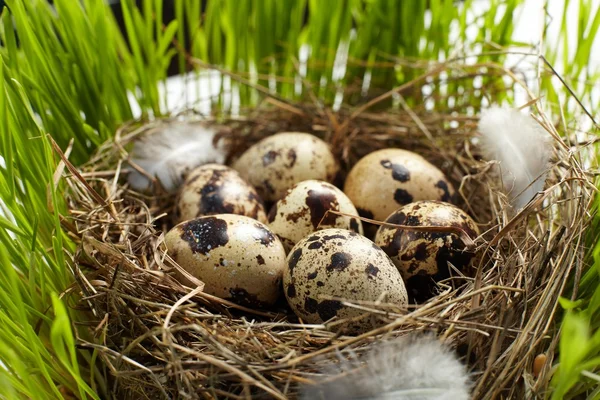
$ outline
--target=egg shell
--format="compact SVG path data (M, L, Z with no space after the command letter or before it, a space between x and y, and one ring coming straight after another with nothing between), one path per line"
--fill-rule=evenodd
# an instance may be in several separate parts
M323 323L333 318L342 319L360 316L364 311L342 305L341 301L323 298L325 295L350 301L365 301L376 302L384 294L383 302L392 303L403 307L407 302L407 293L402 279L397 269L385 253L370 240L353 232L340 229L325 229L314 233L298 242L288 255L287 262L288 266L284 272L284 290L288 303L299 318L308 323ZM375 326L373 318L366 318L356 322L349 323L346 328L354 332L369 330Z
M361 216L381 221L400 206L419 200L438 200L448 202L454 197L454 188L441 171L418 154L403 149L383 149L369 154L358 161L348 174L344 186L344 191L356 207Z
M180 191L178 199L178 222L185 221L201 216L221 214L234 214L247 216L265 223L267 220L263 202L253 187L241 178L238 172L224 165L212 164L206 164L191 171L187 177Z
M297 242L311 233L320 229L337 228L351 230L358 233L363 234L362 225L355 207L343 192L330 183L314 180L307 180L299 183L287 191L287 194L272 207L268 215L269 226L274 233L278 235L288 252ZM356 216L356 218L329 213L325 216L328 210Z
M287 190L297 183L312 179L330 182L334 179L339 169L338 164L327 143L313 135L307 133L287 132L270 136L253 145L234 163L233 167L240 173L242 177L255 187L262 198L269 202L278 200L284 196Z
M465 245L460 237L453 233L440 232L409 231L398 228L382 225L377 232L375 242L391 259L398 268L405 282L411 301L422 302L434 295L436 287L435 282L449 278L451 274L450 263L460 271L466 274L474 256L472 252L465 250ZM450 226L460 228L473 239L479 235L478 227L468 214L452 204L436 201L422 201L412 203L402 207L390 215L385 222L392 224L412 226Z
M286 255L282 244L266 225L248 217L230 214L221 214L217 215L201 217L179 224L166 234L165 241L169 254L182 268L196 278L205 283L204 292L225 299L229 299L239 304L254 307L263 307L273 305L279 296L282 276L286 266ZM178 276L184 283L189 284L184 277Z

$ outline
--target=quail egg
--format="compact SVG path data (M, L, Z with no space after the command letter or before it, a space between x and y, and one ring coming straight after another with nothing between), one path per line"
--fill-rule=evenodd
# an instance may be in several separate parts
M186 221L201 216L220 214L231 214L244 215L260 221L266 223L266 215L263 203L254 188L242 179L238 172L224 165L212 164L206 164L191 171L181 189L178 200L178 207L179 221Z
M259 194L264 200L269 202L278 200L284 196L287 190L295 184L305 180L315 179L331 182L337 174L339 167L327 143L313 135L306 133L285 132L277 134L263 139L251 147L232 165L241 175L245 179L256 188Z
M286 255L282 244L266 225L248 217L231 214L220 214L201 217L181 223L168 232L165 237L168 253L182 268L194 277L205 283L204 291L209 294L247 306L263 307L273 305L279 297L282 275L286 265ZM183 283L187 283L185 277L179 276Z
M454 188L441 171L418 154L403 149L383 149L369 154L358 161L348 174L344 186L344 191L355 205L361 216L381 221L402 205L421 200L439 200L447 202L451 200L454 194Z
M286 192L288 193L272 207L269 213L269 226L274 233L278 235L284 246L288 251L300 240L318 229L333 228L347 229L362 234L362 225L355 207L343 192L330 183L313 180L308 180L297 184ZM327 212L328 210L337 211L357 217L344 216Z
M375 302L379 300L401 306L407 304L407 293L402 279L397 269L385 253L370 240L354 232L340 229L325 229L314 233L298 242L289 253L283 279L285 295L289 304L297 316L307 323L323 323L334 318L343 319L361 316L365 311L343 305L339 300ZM374 327L373 318L364 318L358 321L351 322L346 328L352 331L363 331Z
M409 231L389 226L382 225L377 232L375 242L392 260L399 270L405 282L411 301L422 302L435 295L436 282L451 277L451 268L449 263L460 271L466 273L474 256L473 252L466 250L462 239L456 233L441 232ZM456 206L447 203L436 201L420 201L403 206L388 217L385 222L398 225L419 226L442 226L457 227L461 229L472 239L476 238L479 234L479 229L470 216Z

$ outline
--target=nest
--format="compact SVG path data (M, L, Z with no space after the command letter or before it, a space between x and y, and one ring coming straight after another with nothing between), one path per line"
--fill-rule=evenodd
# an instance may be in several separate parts
M172 226L173 197L159 192L151 196L131 191L123 177L128 145L138 136L169 120L123 127L87 164L67 176L70 216L61 222L78 245L73 257L83 307L91 313L94 339L79 338L79 346L95 350L110 378L112 395L118 398L296 398L301 384L309 384L338 351L350 349L359 355L380 339L404 335L410 332L433 332L457 350L472 375L474 398L517 398L542 396L548 391L552 360L557 349L560 308L557 301L566 289L576 288L582 268L583 244L581 240L591 196L590 178L582 170L581 154L558 138L545 191L516 216L506 212L506 201L495 165L482 159L477 144L477 119L469 116L440 114L418 110L373 112L344 108L335 112L310 105L268 104L245 113L243 118L198 122L218 127L221 139L227 142L232 158L265 136L284 131L309 131L331 143L346 172L363 155L380 148L399 147L415 151L443 170L459 190L459 205L479 223L483 234L475 241L480 255L476 274L455 285L451 282L441 283L441 293L423 304L402 309L386 304L357 304L386 321L385 325L359 336L344 336L324 325L303 325L285 306L274 310L254 310L182 286L173 277L174 263L165 252L164 232ZM534 375L531 365L539 353L549 357L542 371Z

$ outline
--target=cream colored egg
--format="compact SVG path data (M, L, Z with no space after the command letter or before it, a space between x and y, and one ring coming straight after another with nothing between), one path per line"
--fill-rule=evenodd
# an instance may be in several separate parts
M224 165L212 164L206 164L191 171L181 189L178 198L178 221L186 221L201 216L220 214L234 214L247 216L260 221L266 224L266 215L263 203L254 188L241 178L238 172Z
M183 269L196 278L205 283L204 291L209 294L234 301L239 304L254 307L273 306L279 295L282 275L286 265L285 252L282 244L266 225L248 217L230 214L201 217L181 223L168 232L165 238L168 253ZM185 278L179 277L185 282Z
M369 154L358 161L348 174L344 187L344 191L351 200L363 217L371 218L382 221L400 206L419 200L432 200L451 201L454 194L454 188L441 171L418 154L403 149L384 149Z
M314 180L307 180L299 183L287 191L287 194L272 207L269 213L269 226L274 233L278 235L288 252L298 241L311 233L320 229L333 228L347 229L362 234L362 225L355 207L343 192L330 183ZM335 211L357 217L355 218L331 213L327 211Z
M457 274L452 272L453 267L466 274L475 254L466 250L465 245L458 235L448 232L409 231L389 226L381 226L377 232L375 242L392 260L399 270L405 282L411 301L422 302L436 294L436 283ZM462 229L471 239L475 239L479 234L479 229L470 216L456 206L447 203L436 201L420 201L403 206L389 216L385 221L391 224L414 226L431 226L454 227Z
M407 293L402 279L396 267L381 249L368 239L354 232L338 229L328 229L315 232L297 243L288 255L287 262L288 266L284 272L284 290L288 303L299 318L308 323L323 323L334 318L339 319L351 318L361 316L364 312L358 309L343 305L338 299L372 302L381 301L402 306L407 304ZM371 316L346 326L352 331L364 331L374 327L376 321Z
M298 182L313 179L331 182L335 177L339 168L328 144L315 136L307 133L286 132L267 137L251 147L232 165L241 175L247 181L256 188L260 196L266 201L276 201L283 197L288 189Z

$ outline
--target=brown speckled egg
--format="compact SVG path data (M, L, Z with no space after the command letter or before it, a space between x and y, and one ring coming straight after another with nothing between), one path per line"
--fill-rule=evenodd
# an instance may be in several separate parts
M454 194L454 188L441 171L418 154L403 149L384 149L369 154L358 161L348 174L344 187L344 191L354 204L362 216L382 221L400 206L419 200L431 200L450 201Z
M384 302L404 306L407 302L407 293L402 279L396 267L381 249L368 239L353 232L340 229L325 229L314 233L298 242L289 253L287 260L288 266L284 272L284 290L288 303L299 318L308 323L323 323L333 318L342 319L360 316L364 312L354 308L343 306L341 301L323 298L327 296L354 301L363 301L374 302L380 299ZM346 328L352 331L363 331L374 327L374 320L370 317L349 324Z
M337 174L339 167L327 143L311 134L305 133L280 133L264 139L252 146L232 165L241 175L245 179L256 188L260 196L266 201L276 201L283 197L288 189L301 181L313 179L331 182Z
M169 255L186 271L196 278L205 283L204 291L209 294L234 301L239 304L254 307L262 307L274 304L279 296L282 274L286 266L285 251L282 244L266 225L248 217L230 214L201 217L181 223L167 233L165 240ZM185 284L185 278L180 277Z
M472 252L465 250L465 245L457 234L442 232L407 231L400 228L381 226L376 234L375 243L382 248L398 268L405 282L411 301L422 302L434 295L436 291L436 282L451 277L451 271L450 263L459 270L466 273L474 256ZM479 234L479 229L470 216L456 206L447 203L436 201L419 201L402 207L388 217L385 222L398 225L419 226L446 226L459 227L474 240ZM455 271L452 275L456 276Z
M362 225L360 219L329 213L324 217L328 210L337 211L359 217L356 209L346 195L339 189L327 182L312 180L308 180L300 183L289 189L285 197L278 201L271 209L268 216L270 229L278 236L288 251L300 240L318 229L337 228L350 230L362 234Z
M254 188L242 179L238 172L224 165L212 164L206 164L191 171L181 189L178 200L178 207L179 221L186 221L201 216L220 214L234 214L247 216L265 223L267 222L263 203Z

